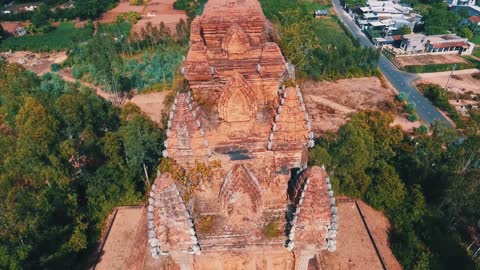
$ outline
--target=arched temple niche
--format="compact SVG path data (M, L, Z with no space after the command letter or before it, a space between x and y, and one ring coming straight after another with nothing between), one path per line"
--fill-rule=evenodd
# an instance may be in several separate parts
M235 224L240 221L240 224L255 218L261 208L261 195L259 183L255 176L242 164L235 164L227 174L222 185L219 196L219 200L221 205L228 216L229 220L235 220Z
M222 41L222 48L223 52L227 54L229 58L234 58L238 56L243 57L243 54L248 52L250 49L250 42L249 37L244 31L238 24L234 23L228 30L224 37Z
M255 97L251 87L241 74L237 72L233 74L233 75L225 85L218 103L219 118L227 122L248 122L256 117L257 106Z

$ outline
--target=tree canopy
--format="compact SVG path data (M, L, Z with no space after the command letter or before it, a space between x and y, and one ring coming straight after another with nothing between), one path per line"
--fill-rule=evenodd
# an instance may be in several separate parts
M152 121L137 110L131 110L127 117L108 102L98 97L91 91L63 81L59 76L48 73L40 78L18 66L0 62L0 69L0 185L0 254L0 269L86 269L85 258L96 245L105 216L117 205L140 203L148 185L147 176L155 175L163 140L162 132Z
M316 145L310 152L310 163L318 165L325 164L337 192L364 200L375 208L384 211L389 218L392 225L389 240L394 253L406 269L475 269L474 263L467 253L465 247L472 242L468 231L480 218L480 212L477 206L480 204L480 187L478 163L480 159L480 135L475 132L461 134L453 129L438 125L433 126L431 135L421 133L414 138L407 136L397 127L391 127L392 116L381 112L365 111L353 115L351 121L340 128L338 134L331 134L318 140Z

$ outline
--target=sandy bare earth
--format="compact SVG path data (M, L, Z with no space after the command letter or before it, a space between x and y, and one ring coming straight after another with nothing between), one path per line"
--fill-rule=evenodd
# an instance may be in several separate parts
M369 206L365 203L361 201L357 201L361 209L370 231L371 232L376 244L383 259L387 269L392 270L401 270L402 266L401 265L396 258L390 248L388 240L388 232L390 228L390 224L389 221L385 215Z
M316 135L325 133L329 131L334 132L349 120L349 114L362 110L378 110L392 112L395 116L394 124L400 124L403 130L408 131L412 131L414 127L421 126L420 122L412 123L406 120L405 115L401 114L398 108L388 109L385 103L390 102L393 104L395 95L397 94L396 90L388 84L384 85L377 77L366 77L362 78L344 79L331 82L327 81L321 82L306 81L301 86L308 112L312 120L312 127Z
M339 270L349 269L350 270L381 270L382 268L380 261L377 255L356 207L354 202L339 202L338 205L339 221L339 225L337 237L337 248L335 252L331 252L325 251L320 254L319 263L322 265L320 269Z
M11 34L16 34L16 28L19 27L26 27L29 23L29 22L11 21L3 21L5 22L1 22L1 24L5 31L6 31Z
M332 253L326 251L321 253L319 259L320 269L339 270L349 269L350 270L371 270L382 269L380 259L375 251L373 244L368 235L367 229L362 221L361 216L353 200L343 197L338 197L339 224L339 228L337 236L337 250ZM402 270L402 267L390 249L388 241L388 232L390 225L388 220L383 213L375 210L361 201L358 201L358 203L377 247L387 269L392 270Z
M458 55L420 55L416 56L410 56L396 57L396 59L402 66L415 65L441 64L456 63L467 63L467 61L463 58Z
M158 92L146 94L139 94L134 96L129 102L133 103L137 106L156 123L161 126L162 124L162 113L164 110L164 101L167 95L168 95L168 91L161 91L163 92Z
M145 225L140 223L143 211L143 208L135 208L131 209L125 208L123 209L119 209L116 216L102 252L100 260L95 269L101 270L124 269L125 261L130 254L131 248L134 244L135 236L139 225Z
M455 106L458 112L464 115L467 115L467 106L471 105L477 109L480 105L479 101L470 100L472 97L480 95L480 80L472 78L472 74L480 72L478 69L469 69L465 70L455 71L449 82L448 79L451 73L452 72L429 73L419 74L421 78L415 82L418 84L422 83L427 84L436 84L445 87L447 84L447 90L451 93L456 94L457 98L449 101L451 105ZM461 98L462 96L471 97L468 99Z
M138 32L149 22L151 22L153 26L158 26L162 21L167 26L173 31L175 31L176 24L182 19L187 22L187 17L184 11L178 10L173 9L173 4L176 0L151 0L145 8L142 13L142 19L134 26L133 31Z
M453 92L460 93L465 93L470 91L476 94L480 94L480 80L474 79L471 75L475 73L480 71L476 69L470 69L466 70L462 70L454 72L452 77L448 83L448 90ZM421 78L415 82L418 84L421 83L426 83L437 84L442 86L446 85L448 78L452 72L441 72L439 73L430 73L418 74Z
M55 63L59 64L66 60L67 56L65 52L36 53L25 51L16 51L18 52L8 53L8 52L0 54L7 62L20 64L29 70L34 72L40 76L47 72L51 71L51 64Z

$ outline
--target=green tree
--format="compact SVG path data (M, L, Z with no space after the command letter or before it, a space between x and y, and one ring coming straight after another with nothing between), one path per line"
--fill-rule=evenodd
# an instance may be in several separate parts
M406 191L404 184L397 173L394 167L381 160L371 172L373 178L372 183L365 195L368 203L375 208L385 211L394 211L403 203Z
M426 35L445 34L449 31L454 31L458 25L460 18L457 14L447 9L446 4L436 4L424 14L425 29Z
M50 152L57 135L56 131L58 123L46 110L42 104L33 98L27 97L24 104L20 109L15 119L15 125L18 138L17 141L17 147L18 155L27 157L32 156L42 156L46 157Z
M406 35L411 33L412 32L411 28L407 25L402 25L402 27L401 27L397 30L395 32L396 35Z
M318 39L315 33L315 19L311 16L305 16L304 12L300 9L296 8L297 9L280 12L278 17L279 33L281 37L280 44L282 51L286 56L297 68L302 69L312 58L314 49L319 47Z
M474 36L473 32L468 27L464 26L460 27L459 27L457 31L457 34L462 37L471 40Z
M125 152L127 165L131 170L139 173L145 170L152 171L163 148L163 136L159 129L150 119L143 115L139 114L135 115L119 129L119 131Z

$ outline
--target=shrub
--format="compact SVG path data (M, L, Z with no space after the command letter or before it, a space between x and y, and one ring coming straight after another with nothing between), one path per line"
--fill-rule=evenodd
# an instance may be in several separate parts
M405 105L405 109L409 114L413 114L415 111L415 105L412 103L407 103L409 104Z
M190 6L191 0L179 0L175 1L173 5L174 9L179 10L185 10Z
M422 135L427 134L428 132L428 127L424 125L422 125L416 129L416 133Z
M451 119L458 124L462 121L461 120L456 110L448 101L448 97L447 93L441 86L432 84L421 84L417 86L423 92L424 96L428 98L433 104L442 110L446 112Z
M141 18L141 14L137 12L133 11L128 11L130 12L122 13L121 15L117 16L116 21L117 23L121 23L126 21L133 25L134 24L136 24Z
M285 87L295 87L296 85L295 81L291 79L287 79L284 83Z
M148 0L129 0L130 5L134 5L138 6L146 4L147 1L148 3Z
M264 226L263 231L264 235L268 238L275 238L279 236L281 234L278 228L278 224L275 222L270 222Z
M477 72L471 75L474 79L480 80L480 72Z
M418 119L419 119L417 114L410 114L407 118L408 121L413 122L418 121Z
M74 67L72 71L72 74L75 79L79 79L83 76L83 72L80 68L76 67Z
M51 65L51 69L53 72L57 72L60 71L61 68L59 64L55 63L52 63Z
M402 102L402 103L406 101L407 99L407 95L405 93L401 93L397 95L395 96L397 97L395 97L397 101Z

